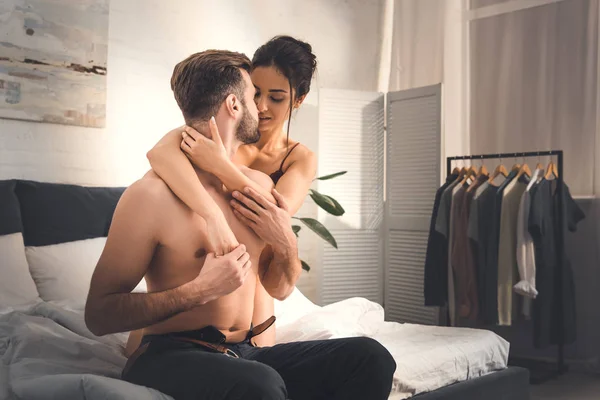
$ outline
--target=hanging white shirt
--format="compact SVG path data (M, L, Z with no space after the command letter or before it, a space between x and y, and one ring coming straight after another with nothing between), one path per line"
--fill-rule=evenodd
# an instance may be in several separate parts
M535 299L538 294L535 278L536 274L535 251L533 240L529 232L528 227L529 215L531 203L530 189L543 177L544 170L538 169L533 174L531 180L522 196L519 207L517 222L517 262L520 280L514 287L515 292L526 298L523 304L523 312L526 317L530 317L531 305L531 301L527 299Z

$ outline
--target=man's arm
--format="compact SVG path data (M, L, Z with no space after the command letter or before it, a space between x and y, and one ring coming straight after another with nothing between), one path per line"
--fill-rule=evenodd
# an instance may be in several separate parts
M135 183L125 191L116 208L105 247L93 274L85 310L85 321L90 331L97 335L135 330L158 322L200 303L203 299L192 296L186 285L162 292L150 293L131 293L146 272L158 243L157 237L160 212L156 213L162 190L160 183L153 179L145 179Z
M146 327L165 320L174 315L209 302L236 289L243 283L247 273L249 257L243 245L223 257L216 258L210 253L206 258L204 266L196 279L177 287L165 291L148 293L130 293L145 275L158 243L158 236L162 222L159 210L163 210L166 186L160 179L145 179L135 183L125 191L117 206L104 250L93 274L85 311L85 321L91 332L97 335L130 331Z
M267 292L274 298L281 301L288 297L292 292L301 273L302 269L300 260L298 256L298 252L295 237L289 241L289 245L277 245L275 248L270 245L266 246L261 254L259 264L259 274L261 282Z
M301 262L298 256L297 239L291 227L291 219L289 213L289 208L283 196L274 189L272 193L277 202L277 205L272 204L260 194L248 187L247 196L233 194L235 200L231 202L236 217L252 229L267 244L260 256L259 263L259 275L262 283L268 294L279 300L285 299L293 290L295 284L301 273ZM252 176L261 183L265 175L257 171L249 170L244 172ZM268 183L272 186L270 179Z

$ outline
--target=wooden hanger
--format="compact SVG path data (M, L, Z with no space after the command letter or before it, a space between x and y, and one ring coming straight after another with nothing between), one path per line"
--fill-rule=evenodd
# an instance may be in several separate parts
M532 174L530 169L526 163L523 163L516 176L515 179L519 179L522 175L527 175L527 177L531 178Z
M515 158L515 164L512 166L511 171L511 172L514 171L519 171L521 167L521 166L516 160Z
M466 169L463 167L459 169L457 166L456 170L457 169L458 176L455 180L455 182L459 181L458 182L462 181L463 178L466 173Z
M475 177L477 174L477 168L475 166L471 165L468 170L470 177Z
M452 181L455 182L460 182L460 181L464 175L465 171L462 170L464 170L464 166L462 169L458 164L458 160L457 159L456 164L452 171L452 174L456 174L458 176Z
M558 169L556 165L551 158L550 162L547 167L545 176L543 177L547 180L548 180L554 175L555 179L559 177L558 173Z
M506 178L508 176L508 172L506 168L502 163L502 161L500 161L500 163L496 168L490 177L488 181L490 183L492 183L495 179L497 177L501 174Z
M452 170L451 175L458 174L459 174L460 170L456 164Z
M465 166L465 171L462 180L460 181L460 185L462 185L466 183L468 179L475 176L477 172L475 168L471 164L471 166L467 168Z
M535 169L535 170L544 169L544 166L541 164L540 159L540 154L538 151L537 158L537 163Z
M470 193L474 188L481 177L482 176L488 176L488 172L487 169L483 163L483 158L481 161L481 165L478 171L473 177L473 181L467 189L467 192Z
M489 173L486 167L483 163L483 160L482 163L480 167L478 172L477 177L480 177L484 175L486 176L490 174Z
M460 173L464 175L468 170L468 168L466 166L464 161L461 161L462 167L460 170Z

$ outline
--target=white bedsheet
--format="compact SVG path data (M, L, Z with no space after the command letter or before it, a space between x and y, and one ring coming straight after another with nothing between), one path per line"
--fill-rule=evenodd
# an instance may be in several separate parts
M86 329L83 317L83 306L56 302L40 302L20 309L0 308L0 399L25 399L32 400L67 399L80 400L121 399L164 400L172 398L157 391L125 382L117 379L126 360L122 353L127 335L121 334L96 337ZM403 399L422 392L505 368L509 349L508 343L492 332L469 329L434 327L384 322L382 307L359 297L323 307L318 307L311 303L303 304L301 312L279 307L277 330L277 342L359 336L369 336L378 340L390 351L397 363L392 399Z
M289 342L299 340L311 340L363 336L372 337L385 346L395 359L397 365L391 399L404 399L420 393L430 391L452 384L506 368L509 350L509 343L491 331L475 329L430 326L385 322L383 308L379 305L362 298L353 298L320 308L316 306L297 320L286 319L286 323L277 326L277 342Z

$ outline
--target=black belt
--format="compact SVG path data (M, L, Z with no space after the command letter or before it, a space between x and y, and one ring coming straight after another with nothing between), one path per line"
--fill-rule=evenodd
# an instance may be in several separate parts
M211 326L209 326L196 331L180 332L171 333L163 335L149 335L144 337L143 342L134 352L129 358L122 372L122 376L126 375L129 370L135 361L148 349L150 342L153 337L166 337L177 341L190 343L198 345L223 354L235 358L239 358L239 355L224 345L226 336L215 328ZM251 341L252 338L261 334L274 324L276 320L276 316L271 316L265 321L255 327L252 324L248 333L246 339L251 345L256 346Z

